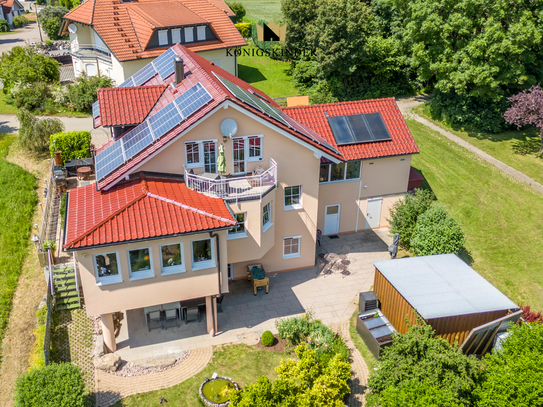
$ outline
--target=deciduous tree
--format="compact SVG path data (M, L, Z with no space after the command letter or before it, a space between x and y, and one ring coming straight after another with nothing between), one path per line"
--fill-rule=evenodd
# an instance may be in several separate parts
M46 57L38 53L30 47L19 47L17 46L6 52L4 52L0 58L0 79L4 86L4 93L10 90L16 82L26 83L45 82L51 82L59 80L58 62L51 58Z

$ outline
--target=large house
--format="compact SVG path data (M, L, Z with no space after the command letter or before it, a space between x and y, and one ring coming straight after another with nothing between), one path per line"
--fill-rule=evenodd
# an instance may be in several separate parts
M411 156L419 150L393 98L285 108L280 108L270 97L189 49L177 44L133 76L134 85L101 90L93 109L94 125L111 127L113 139L95 152L96 183L70 190L67 202L64 249L74 252L79 266L88 315L102 315L105 342L110 351L116 348L112 327L112 313L199 298L205 298L208 333L217 332L216 298L229 291L228 280L247 278L248 264L260 264L268 274L314 267L318 228L325 236L388 226L386 219L391 205L408 190Z
M0 0L0 19L7 20L10 25L14 24L13 23L13 18L25 14L24 8L18 0Z
M173 45L179 43L199 54L216 65L237 76L237 58L233 48L247 45L230 19L234 14L223 0L87 0L64 16L60 35L69 35L71 44L70 48L76 78L83 72L90 76L101 74L112 78L118 86Z

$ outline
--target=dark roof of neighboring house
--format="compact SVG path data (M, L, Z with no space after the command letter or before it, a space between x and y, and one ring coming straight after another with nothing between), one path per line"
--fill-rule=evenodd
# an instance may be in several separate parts
M345 161L363 159L367 159L419 153L418 147L393 97L385 99L365 100L325 104L285 107L281 109L299 122L309 126L340 151ZM326 114L330 117L371 113L380 112L392 140L386 141L345 145L337 145L331 129L328 122Z
M154 86L130 87L104 88L97 91L100 108L100 116L98 119L101 126L109 126L130 125L139 124L146 118L162 95L168 85L163 84Z
M120 62L139 59L154 58L163 53L169 47L147 48L154 31L161 27L168 27L209 23L218 40L203 41L185 45L196 52L237 47L247 45L244 40L230 19L231 11L222 0L142 0L123 3L116 0L87 0L63 17L62 33L67 34L67 26L70 21L91 25Z
M208 197L187 188L184 182L180 180L141 177L121 184L107 191L97 191L96 186L92 184L69 191L65 243L63 247L67 249L76 249L184 234L230 227L237 224L222 199Z

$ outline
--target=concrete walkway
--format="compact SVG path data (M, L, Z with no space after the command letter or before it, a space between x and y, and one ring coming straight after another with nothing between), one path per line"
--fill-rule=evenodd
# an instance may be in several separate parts
M398 105L404 116L409 117L433 130L438 132L445 137L457 144L466 149L485 161L493 165L509 176L521 182L526 183L532 187L535 190L543 194L543 185L534 180L523 173L513 168L459 137L413 112L413 108L424 102L424 100L413 98L397 100Z
M181 383L191 377L203 370L211 360L213 355L213 350L211 346L192 350L188 358L172 368L162 372L133 377L122 377L113 375L97 369L95 375L96 407L106 407L114 404L118 401L133 394L142 393L169 387Z

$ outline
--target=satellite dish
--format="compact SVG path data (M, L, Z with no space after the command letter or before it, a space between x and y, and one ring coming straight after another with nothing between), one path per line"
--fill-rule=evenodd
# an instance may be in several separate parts
M69 24L68 29L69 33L74 34L77 32L77 26L74 24Z
M235 120L230 118L226 118L228 119L223 120L220 127L223 135L230 138L236 134L238 129L238 128L237 124Z

